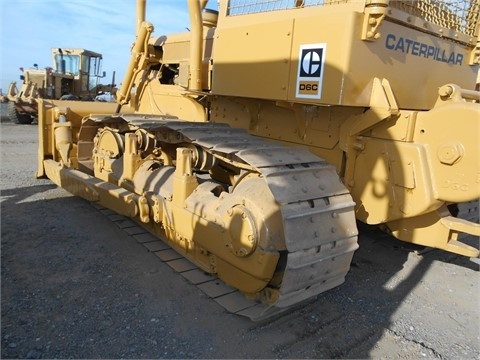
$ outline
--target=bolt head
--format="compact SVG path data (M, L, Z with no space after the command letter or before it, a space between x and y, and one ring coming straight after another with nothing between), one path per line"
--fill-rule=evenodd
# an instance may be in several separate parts
M437 156L441 163L448 165L452 165L458 162L463 156L464 152L462 144L453 142L451 143L447 143L440 145L437 151Z

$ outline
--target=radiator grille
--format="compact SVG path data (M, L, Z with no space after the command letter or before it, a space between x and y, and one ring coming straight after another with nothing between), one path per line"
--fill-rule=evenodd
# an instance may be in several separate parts
M457 31L469 36L474 36L478 35L480 6L480 0L403 0L399 1L391 0L389 6L400 10L423 19L430 23L449 29ZM366 3L362 0L230 0L228 6L227 12L229 16L234 16L284 10L307 7L318 6L329 6L350 3Z
M396 8L423 19L430 23L446 28L457 31L470 36L475 36L478 32L480 4L480 0L465 0L461 1L449 0L404 0L400 1L391 1L390 6Z

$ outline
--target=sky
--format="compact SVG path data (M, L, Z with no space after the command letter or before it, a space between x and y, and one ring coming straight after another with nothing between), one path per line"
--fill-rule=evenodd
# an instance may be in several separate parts
M114 72L117 86L121 83L130 58L130 50L135 37L136 15L136 0L0 0L0 64L1 78L0 88L5 94L11 81L20 82L20 67L31 68L35 62L41 69L53 65L51 48L82 48L103 54L103 63L102 70L106 72L106 79L102 79L99 83L110 83ZM154 24L155 30L152 36L182 32L189 26L188 7L187 0L147 0L146 20ZM217 2L210 0L208 8Z

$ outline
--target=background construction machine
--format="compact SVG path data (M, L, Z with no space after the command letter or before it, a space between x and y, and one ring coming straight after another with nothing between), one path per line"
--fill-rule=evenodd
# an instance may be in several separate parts
M357 220L380 227L399 239L472 257L479 257L479 250L458 240L461 233L480 235L480 224L453 216L464 208L468 219L478 215L480 152L480 93L474 90L479 64L479 4L477 0L405 1L372 0L240 1L220 1L218 11L206 10L206 1L188 1L191 22L188 33L152 37L154 26L145 20L145 1L138 0L137 35L122 87L117 93L117 105L79 103L74 106L60 101L43 100L39 109L40 143L38 176L45 176L71 192L133 218L205 271L212 273L253 301L234 310L255 320L273 315L344 282L357 246ZM456 204L474 201L473 207Z
M9 101L8 112L12 122L29 125L38 114L37 102L38 98L49 99L82 100L94 101L99 91L112 91L114 87L114 78L111 85L102 85L98 83L99 78L105 77L105 72L101 72L102 64L102 55L89 50L72 48L52 48L53 66L41 69L35 64L33 68L27 69L21 68L22 74L20 78L22 82L19 88L15 81L11 82L6 97Z

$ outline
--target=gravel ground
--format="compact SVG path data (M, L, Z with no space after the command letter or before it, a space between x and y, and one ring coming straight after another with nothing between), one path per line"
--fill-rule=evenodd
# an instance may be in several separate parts
M3 121L0 125L1 151L1 358L287 358L480 359L480 279L478 265L466 258L436 250L428 251L398 241L370 227L361 226L360 249L356 252L345 284L320 296L302 308L267 322L258 323L230 314L185 280L88 202L72 196L49 181L35 179L37 140L37 125L16 125ZM478 244L478 238L470 237L469 242Z

